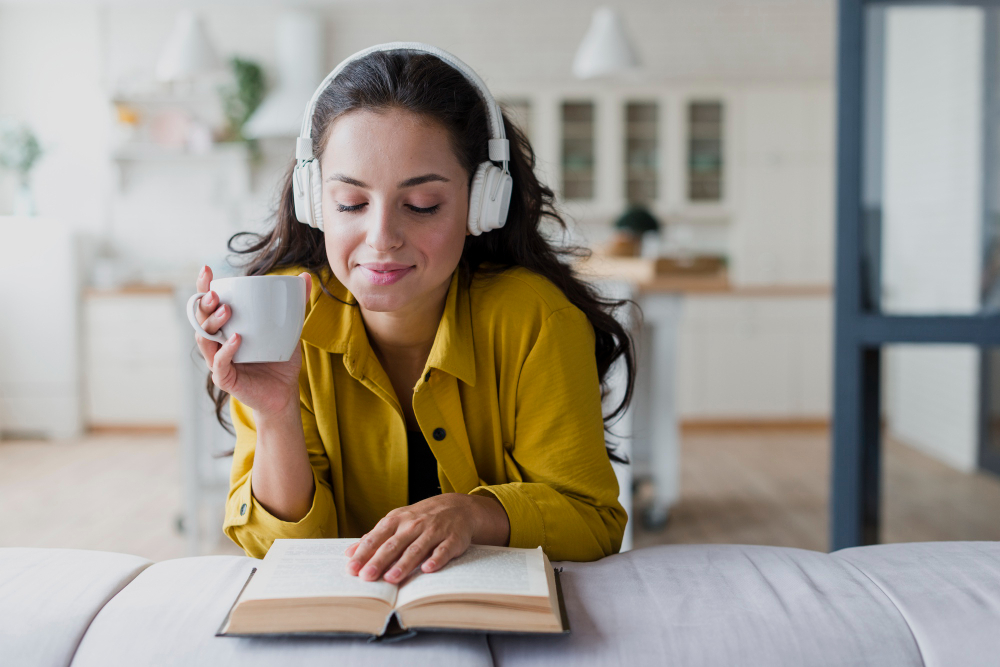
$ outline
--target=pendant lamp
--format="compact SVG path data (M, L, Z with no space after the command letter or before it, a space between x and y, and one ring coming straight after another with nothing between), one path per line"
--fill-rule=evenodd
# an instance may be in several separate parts
M605 6L595 9L589 28L578 49L573 64L573 74L580 79L588 79L613 76L635 71L639 66L639 59L625 31L621 15L614 9Z

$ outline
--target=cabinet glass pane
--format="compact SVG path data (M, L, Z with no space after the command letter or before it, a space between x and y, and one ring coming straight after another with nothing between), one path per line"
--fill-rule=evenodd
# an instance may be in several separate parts
M626 104L624 133L625 139L625 188L626 198L629 203L639 203L648 204L657 198L658 149L657 103L653 102L631 102Z
M595 146L594 131L595 111L593 102L565 102L562 106L562 191L564 199L592 199L594 195L594 164Z
M865 87L864 91L862 207L864 224L864 292L867 308L893 314L969 314L1000 309L1000 248L997 231L1000 220L1000 170L1000 108L998 90L1000 24L998 10L971 6L874 6L865 10Z
M721 102L692 102L688 108L688 198L692 201L718 201L722 199L723 176L723 106Z

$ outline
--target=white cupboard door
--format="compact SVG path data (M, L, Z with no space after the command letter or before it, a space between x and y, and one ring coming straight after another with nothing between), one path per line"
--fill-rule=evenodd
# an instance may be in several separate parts
M682 419L715 419L728 420L828 418L830 409L831 306L829 297L766 297L722 296L690 297L686 300L679 343L679 410Z
M179 371L177 364L180 341L173 295L109 295L89 295L85 303L85 321L86 355L85 374L87 423L92 426L175 426L179 415Z

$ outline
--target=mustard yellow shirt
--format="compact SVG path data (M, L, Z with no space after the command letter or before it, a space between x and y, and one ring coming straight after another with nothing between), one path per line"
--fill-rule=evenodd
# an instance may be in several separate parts
M593 328L588 319L551 281L520 266L495 275L476 274L470 286L453 273L444 310L426 365L413 393L413 411L437 462L441 491L493 496L503 505L510 522L510 547L543 548L551 560L592 561L619 551L627 516L618 499L618 483L606 452ZM275 538L361 537L390 511L408 503L408 445L404 416L391 383L370 345L358 306L344 305L321 292L316 274L301 337L303 364L299 381L302 422L316 487L311 508L299 522L280 521L256 501L250 490L256 433L251 409L231 398L230 411L237 437L223 531L250 556L263 558ZM345 301L354 302L353 295L328 271L323 271L329 291ZM287 269L276 273L297 274L302 269Z

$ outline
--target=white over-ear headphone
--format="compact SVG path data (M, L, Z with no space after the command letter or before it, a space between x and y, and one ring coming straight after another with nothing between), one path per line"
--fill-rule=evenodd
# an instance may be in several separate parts
M477 88L487 107L491 137L488 144L489 160L480 163L474 175L470 190L468 229L474 235L502 227L505 223L512 192L512 179L508 169L510 150L504 127L501 109L478 75L458 58L438 48L418 42L394 42L369 47L350 56L329 73L314 93L306 109L300 134L296 143L296 163L293 173L293 187L295 214L299 221L321 230L323 226L321 202L322 185L319 162L313 154L311 133L313 115L318 98L348 64L377 51L409 50L427 53L436 56L459 71ZM502 169L495 165L493 161L502 162Z

